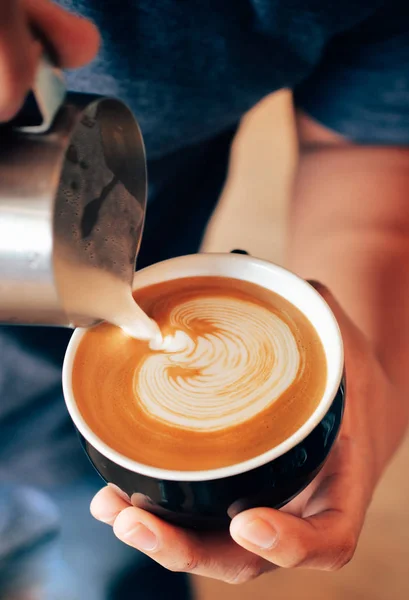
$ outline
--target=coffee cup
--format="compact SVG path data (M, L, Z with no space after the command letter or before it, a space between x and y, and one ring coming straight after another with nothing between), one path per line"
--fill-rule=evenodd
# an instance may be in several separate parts
M338 324L328 305L314 288L293 273L266 261L239 254L207 254L203 253L169 259L136 272L133 289L138 290L161 282L193 277L224 277L251 283L276 293L296 307L312 324L323 347L327 365L325 386L317 405L307 420L286 439L266 452L238 463L206 470L176 470L143 464L113 449L94 432L84 419L78 407L73 390L73 371L76 353L87 329L77 329L72 336L66 353L63 370L63 389L67 408L79 434L81 443L91 462L103 479L131 504L149 511L176 525L204 529L215 529L227 527L232 517L243 510L261 506L281 508L311 483L324 464L336 439L341 423L345 398L343 344Z

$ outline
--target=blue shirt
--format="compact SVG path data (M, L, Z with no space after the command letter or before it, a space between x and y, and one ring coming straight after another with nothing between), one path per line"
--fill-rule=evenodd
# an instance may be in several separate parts
M357 142L366 143L409 144L409 4L400 0L345 0L338 2L322 0L79 0L60 0L60 4L92 18L101 31L103 43L98 58L89 66L69 76L70 88L118 96L130 105L141 124L150 160L210 138L233 126L249 108L267 94L284 87L294 89L297 104L323 124Z

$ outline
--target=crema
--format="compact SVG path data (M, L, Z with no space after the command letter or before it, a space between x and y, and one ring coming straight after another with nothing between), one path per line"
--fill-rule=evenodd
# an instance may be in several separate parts
M321 399L326 381L326 358L318 334L305 316L284 298L255 284L224 277L193 277L164 282L136 291L135 298L142 310L157 323L162 335L157 343L134 339L113 325L103 324L89 330L80 343L73 370L73 385L76 402L86 422L105 443L126 456L149 465L175 470L200 470L225 466L246 460L267 451L294 433L311 415Z

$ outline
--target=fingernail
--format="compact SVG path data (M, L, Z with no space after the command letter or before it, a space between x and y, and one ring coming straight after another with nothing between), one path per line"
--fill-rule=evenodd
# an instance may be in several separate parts
M117 511L116 513L109 515L93 515L95 519L101 522L109 525L113 525L114 522L119 513Z
M145 526L140 523L133 528L127 532L122 536L124 540L143 551L153 551L157 546L158 542L156 537L154 533Z
M101 522L109 525L113 525L114 522L120 511L116 511L115 513L108 513L103 511L101 512L95 509L94 502L91 502L90 509L91 515L97 520Z
M239 533L240 537L254 545L262 549L271 549L276 543L278 538L276 530L268 523L262 519L258 518L247 523L240 528Z

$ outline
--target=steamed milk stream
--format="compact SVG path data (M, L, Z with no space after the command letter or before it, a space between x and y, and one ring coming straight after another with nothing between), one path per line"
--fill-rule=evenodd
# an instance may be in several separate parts
M222 277L194 277L160 283L137 291L134 296L140 307L157 325L148 341L134 339L113 325L103 324L88 331L81 342L75 359L73 381L74 395L83 417L97 435L111 447L126 456L149 465L180 470L199 470L224 466L243 461L267 451L296 431L311 415L322 396L326 380L326 361L323 347L312 325L295 307L281 297L254 284Z

